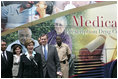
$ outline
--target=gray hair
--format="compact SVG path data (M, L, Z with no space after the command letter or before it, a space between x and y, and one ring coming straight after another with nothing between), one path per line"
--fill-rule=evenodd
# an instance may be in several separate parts
M25 31L29 32L30 35L32 35L32 33L31 29L27 28L25 28L21 30L18 30L18 36L19 36L21 32Z
M65 16L61 16L63 17L56 18L54 21L54 24L56 20L58 20L63 21L65 25L64 25L66 28L67 24L67 20Z

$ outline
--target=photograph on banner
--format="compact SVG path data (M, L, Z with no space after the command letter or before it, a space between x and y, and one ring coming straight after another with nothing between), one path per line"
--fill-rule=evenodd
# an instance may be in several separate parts
M41 77L46 78L117 78L117 4L115 1L111 2L109 1L103 2L99 2L104 4L96 5L95 6L95 7L84 9L86 8L85 6L89 4L97 3L97 1L66 1L57 1L58 4L62 2L68 2L63 6L65 6L65 10L67 10L66 8L74 10L74 8L76 8L77 12L70 14L66 14L66 11L64 15L65 16L62 16L45 21L46 22L37 23L31 19L31 25L25 26L19 30L14 32L12 32L6 35L1 36L1 39L5 39L3 40L6 41L7 48L6 46L6 51L14 52L14 46L18 44L19 45L21 46L22 54L22 63L26 62L23 57L30 51L35 52L42 55L39 57L39 61L41 57L43 63L41 65L43 70L41 70L36 72L40 72L40 76L36 73L35 75L37 76L27 74L26 76L26 73L19 70L19 74L17 76L19 78L28 77L33 78L37 77L39 78ZM33 61L34 65L38 66L40 63L34 58L32 58L36 61ZM37 4L43 4L44 1L40 1L36 3L36 6L40 6ZM27 41L31 41L32 48L28 48L28 44L31 44ZM6 3L3 1L5 5L10 5L15 3ZM34 2L30 2L30 4L34 4L32 6L35 4L35 0ZM34 70L32 69L27 71L29 72L28 73ZM56 8L54 10L54 5L53 6L53 10L58 11ZM56 5L56 1L52 2L54 4ZM19 4L18 0L15 4ZM51 53L55 51L56 49L56 53ZM53 12L54 11L51 11L51 16ZM21 64L24 66L28 65L23 64ZM20 67L19 69L22 69L21 65ZM13 77L16 77L14 74L13 75ZM82 2L86 2L85 4ZM68 7L71 6L72 8ZM61 10L60 13L62 12ZM29 19L29 14L28 17Z
M38 20L42 18L44 18L57 13L65 11L71 9L76 8L82 6L88 5L90 4L97 3L94 1L1 1L1 32L3 32L9 29L13 29L20 26L28 23L34 21Z

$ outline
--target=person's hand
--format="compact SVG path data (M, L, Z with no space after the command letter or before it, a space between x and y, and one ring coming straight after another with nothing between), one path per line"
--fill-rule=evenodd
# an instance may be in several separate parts
M57 75L62 76L62 72L57 72Z

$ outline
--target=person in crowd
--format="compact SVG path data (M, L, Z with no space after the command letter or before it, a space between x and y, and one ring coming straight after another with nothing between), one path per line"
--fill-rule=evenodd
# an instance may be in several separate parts
M12 78L12 74L13 60L13 53L8 51L6 51L6 46L7 48L5 40L1 40L1 78Z
M43 78L43 74L42 65L41 55L38 53L34 51L34 46L35 42L34 44L33 40L29 39L27 39L25 43L25 47L27 48L27 52L25 54L21 55L19 68L18 77L19 78Z
M56 45L56 39L57 35L61 37L62 38L62 42L67 44L70 48L72 51L72 42L71 38L65 31L65 29L67 25L67 21L65 16L61 17L60 17L54 20L54 30L53 30L47 34L48 36L48 44L55 45Z
M1 9L1 14L2 26L1 24L2 30L1 28L2 32L6 30L15 28L16 27L20 26L29 22L31 22L39 19L50 15L51 13L52 15L53 7L53 1L20 1L22 2L18 2L21 4L15 3L17 4L13 3L15 4L10 4L6 6L2 6Z
M12 29L19 26L27 23L31 12L29 9L33 6L34 2L32 1L22 1L21 4L11 4L6 6L2 6L1 9L1 19L4 26L1 26L4 28L1 30Z
M38 41L38 42L41 46L41 38L39 36Z
M11 47L13 47L13 55L14 53L13 58L13 67L12 71L14 79L15 78L17 78L19 66L20 61L20 57L22 54L22 46L18 44L15 44Z
M11 51L13 51L11 48L12 45L15 44L20 44L22 47L22 52L25 53L27 51L24 44L25 44L26 39L32 39L33 40L35 44L34 47L40 46L39 45L38 41L33 39L32 37L32 33L30 29L29 28L25 28L21 30L18 30L18 40L17 40L13 42L9 45L8 46L6 50Z
M57 36L56 39L56 43L57 41L56 47L58 54L60 62L61 68L61 69L63 76L61 77L65 78L68 78L69 76L69 65L68 61L69 61L71 55L71 51L68 45L62 42L62 40L60 36Z
M53 10L53 14L54 14L64 11L65 6L71 2L68 1L55 1L54 4Z
M48 16L51 14L52 14L53 8L53 2L51 1L40 1L36 4L37 8L38 6L37 11L40 16L40 18Z
M57 51L55 46L49 45L48 42L48 38L46 34L42 34L41 38L40 36L42 45L35 48L35 50L36 52L41 54L43 66L43 71L45 79L46 78L56 78L58 74L59 75L62 75L60 67L60 63Z
M31 22L39 19L42 18L46 17L51 15L53 10L53 1L37 1L39 2L33 1L37 4L35 5L30 9L31 13L29 14L32 16L29 16L29 22Z

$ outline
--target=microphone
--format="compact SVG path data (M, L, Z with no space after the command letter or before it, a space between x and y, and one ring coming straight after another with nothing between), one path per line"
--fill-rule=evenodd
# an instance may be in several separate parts
M38 65L36 61L35 61L33 56L30 56L30 60L32 61L37 65Z

